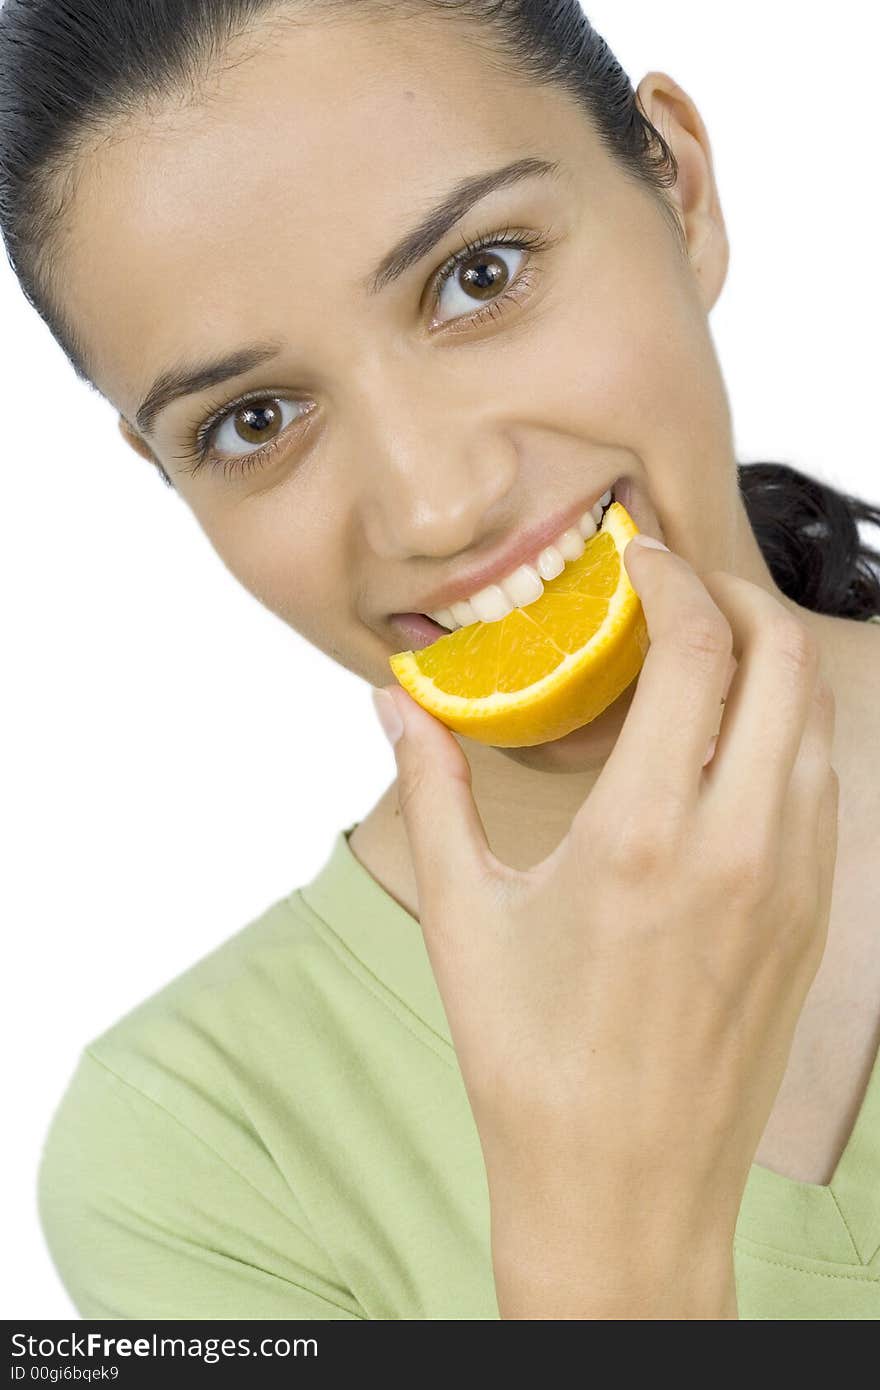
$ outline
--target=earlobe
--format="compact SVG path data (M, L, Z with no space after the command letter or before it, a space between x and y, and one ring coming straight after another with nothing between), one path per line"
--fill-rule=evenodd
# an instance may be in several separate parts
M152 452L143 440L131 427L125 417L120 414L118 418L118 427L127 444L139 454L152 462L156 461Z
M126 442L135 452L152 463L167 486L173 488L174 485L165 470L156 458L152 451L142 438L130 425L121 413L118 417L118 428Z

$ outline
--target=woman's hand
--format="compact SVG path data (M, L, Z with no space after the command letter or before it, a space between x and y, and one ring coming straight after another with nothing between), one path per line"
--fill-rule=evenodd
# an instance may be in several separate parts
M680 555L629 544L624 562L643 603L651 642L624 725L601 774L557 849L529 870L515 870L493 855L472 795L469 765L453 734L396 686L388 687L405 723L396 749L399 799L416 877L422 929L482 1146L490 1195L492 1252L501 1317L537 1318L736 1317L732 1238L748 1172L785 1071L797 1020L824 951L837 849L838 778L830 763L835 707L810 630L762 588L723 571L699 576ZM704 766L733 659L737 662L713 761Z

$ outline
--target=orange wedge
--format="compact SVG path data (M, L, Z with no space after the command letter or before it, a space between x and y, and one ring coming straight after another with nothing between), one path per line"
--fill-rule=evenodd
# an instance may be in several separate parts
M499 747L533 746L561 737L597 718L639 674L650 643L643 609L623 564L623 551L639 529L621 503L614 501L605 513L600 529L586 543L584 553L544 586L544 593L526 608L516 608L505 618L491 623L477 622L451 632L424 648L399 652L389 658L393 674L411 697L451 729L481 743Z

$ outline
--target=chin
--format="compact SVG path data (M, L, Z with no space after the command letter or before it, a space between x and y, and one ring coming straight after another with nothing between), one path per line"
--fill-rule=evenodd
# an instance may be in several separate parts
M600 769L612 751L621 730L638 684L637 677L627 688L604 712L589 723L559 738L539 744L511 748L492 746L495 750L521 765L537 770L562 774L583 772L593 769Z

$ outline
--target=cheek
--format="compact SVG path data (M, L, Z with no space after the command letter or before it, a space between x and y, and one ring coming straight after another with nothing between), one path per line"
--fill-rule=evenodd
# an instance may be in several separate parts
M737 521L731 502L735 460L729 405L704 306L689 270L661 245L606 251L602 257L582 254L579 266L557 282L534 334L527 334L503 381L503 398L528 436L551 430L593 465L606 455L614 456L621 473L632 470L646 486L670 544L699 570L728 567Z
M648 256L639 246L623 256L584 257L567 280L568 292L554 295L554 312L548 315L543 331L546 340L526 353L532 364L540 363L538 381L532 375L532 397L537 403L552 402L555 418L596 439L626 446L647 457L669 440L714 435L726 416L726 397L705 314L686 270L669 264L668 254Z
M261 498L250 496L221 517L199 517L207 537L228 571L266 608L322 648L331 636L334 625L339 623L339 605L345 576L335 571L343 551L339 535L302 524L302 514L310 510L301 504L294 510L293 496L286 497L284 488L269 489Z

